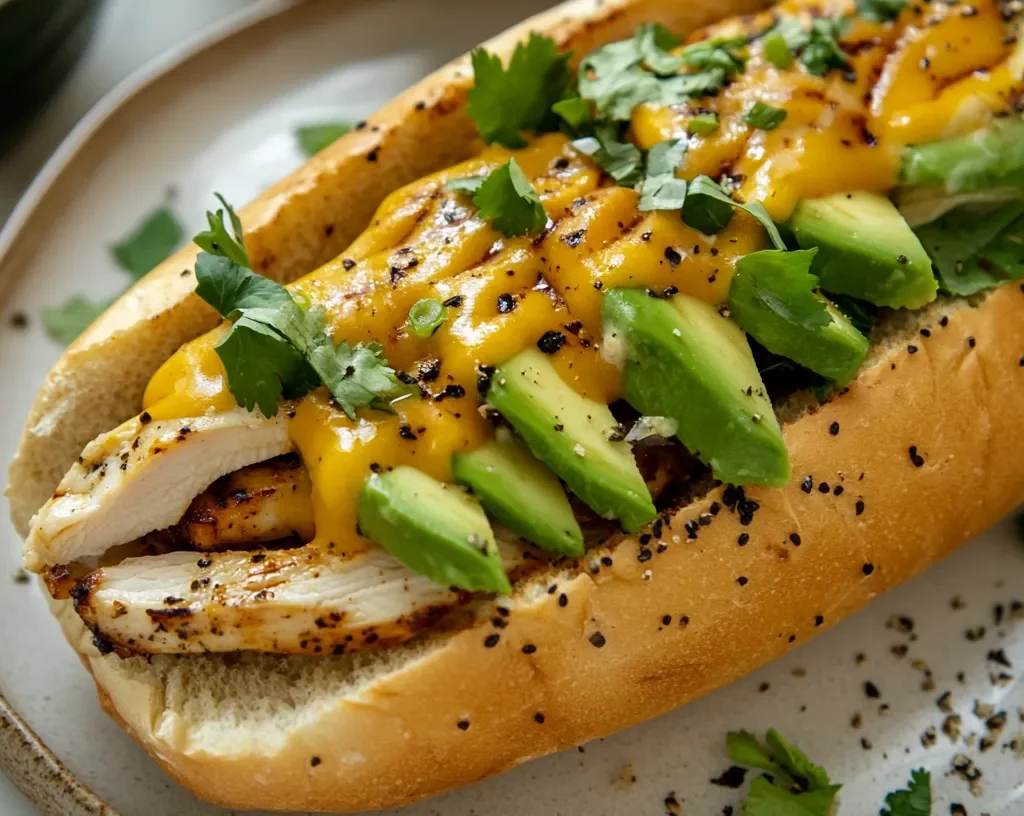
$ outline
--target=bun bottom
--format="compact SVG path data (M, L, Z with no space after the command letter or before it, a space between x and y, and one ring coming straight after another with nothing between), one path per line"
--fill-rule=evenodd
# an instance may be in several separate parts
M232 808L353 811L401 805L496 774L532 758L564 749L658 715L739 678L831 626L886 590L904 582L995 522L1024 498L1024 365L1024 292L1016 284L995 291L975 306L963 301L939 303L894 328L847 392L787 423L783 431L793 461L794 481L782 489L748 488L741 497L722 488L667 518L659 538L624 537L596 555L609 557L519 588L499 629L486 613L472 628L414 645L350 658L307 658L252 655L168 657L126 660L98 655L69 605L57 610L67 634L96 678L102 704L172 776L203 799ZM497 646L486 647L485 638L499 633ZM685 528L698 520L695 539Z

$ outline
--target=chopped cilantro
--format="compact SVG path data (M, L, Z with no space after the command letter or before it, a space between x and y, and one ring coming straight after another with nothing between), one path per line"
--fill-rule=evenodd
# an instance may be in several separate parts
M880 812L880 816L929 816L932 812L931 780L930 773L922 769L912 770L908 789L902 789L891 792L887 795L885 801L886 807Z
M746 211L760 222L765 228L775 247L779 249L787 248L777 228L761 202L739 203L728 196L716 182L708 176L700 175L691 181L688 188L686 203L683 210L683 219L685 223L707 235L714 234L727 226L736 208Z
M508 163L494 170L479 184L473 196L473 202L479 209L480 217L491 223L494 228L508 236L515 236L542 229L547 224L547 215L534 188L514 159L510 158Z
M573 142L574 149L593 158L600 168L615 180L620 185L632 187L639 183L642 177L643 154L636 146L629 142L623 142L614 137L614 132L602 127L600 137L586 137Z
M766 130L773 130L786 119L787 113L785 109L770 105L758 100L747 112L744 117L744 121L754 127Z
M295 137L301 151L308 157L312 157L350 131L353 127L346 123L336 122L334 123L323 123L298 127L295 131Z
M112 246L111 250L118 265L131 275L133 280L138 280L164 260L182 243L183 231L177 219L167 206L162 206L156 210L123 239Z
M874 23L883 23L896 19L907 4L907 0L857 0L856 7L858 15L866 21Z
M502 144L512 149L527 145L519 131L557 129L557 118L552 112L552 106L566 95L571 83L571 72L568 66L569 54L558 54L554 39L531 33L528 41L517 45L506 70L498 56L479 48L471 56L475 82L468 94L468 113L476 122L479 133L485 142Z
M132 281L137 281L169 256L183 240L183 230L170 208L165 205L155 210L130 233L109 248L117 265L129 275ZM42 323L49 337L53 340L64 345L70 344L113 302L114 298L95 301L80 295L74 295L59 306L43 308L41 313Z
M789 743L775 729L768 729L764 745L747 731L731 732L726 737L728 754L734 763L766 771L766 775L753 779L744 805L745 816L831 816L840 785L833 785L824 769L814 764L797 748Z
M462 177L453 179L446 183L445 190L452 192L456 192L465 193L471 195L475 194L483 183L485 179L482 175L475 177Z
M707 135L718 129L719 125L719 119L717 114L713 112L699 113L690 119L687 125L689 132L699 135Z
M680 44L679 39L661 23L654 23L641 26L636 33L635 40L643 65L658 76L669 76L678 72L684 63L680 57L673 56L669 52Z
M228 376L228 385L237 402L250 411L257 407L268 417L276 415L280 398L297 398L323 382L345 414L354 419L356 408L380 405L399 386L378 344L335 345L327 332L322 310L303 308L285 287L246 268L235 260L242 243L241 227L231 207L222 200L232 222L234 235L229 237L223 211L206 214L216 241L203 236L202 242L213 247L218 253L200 252L196 264L196 293L228 319L235 322L215 348Z
M676 176L676 171L680 167L687 145L685 140L667 140L654 145L648 153L645 175L640 188L641 195L638 207L639 211L664 210L677 210L682 208L686 194L686 182Z
M810 38L800 55L800 61L809 73L819 76L823 76L832 70L848 70L849 66L847 57L840 47L837 41L845 29L848 21L846 18L831 18L821 17L813 19Z
M794 52L802 50L810 41L811 35L800 19L796 17L789 16L781 18L777 24L765 33L764 37L774 34L780 37L789 49Z
M748 38L741 36L732 38L715 38L694 43L683 49L679 58L684 65L695 69L704 70L717 68L725 71L728 77L744 71L746 59L745 50Z
M42 323L49 337L55 341L64 345L70 345L114 300L94 301L75 294L58 307L44 307L41 311Z

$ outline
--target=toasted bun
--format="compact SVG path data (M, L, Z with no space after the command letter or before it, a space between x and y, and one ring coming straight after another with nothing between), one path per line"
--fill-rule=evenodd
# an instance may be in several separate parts
M1024 497L1024 427L1017 418L1024 407L1024 293L1014 284L975 302L942 302L893 322L850 389L820 408L785 411L784 434L793 464L794 482L783 489L748 489L742 514L722 489L672 514L657 537L623 537L592 555L611 557L611 565L587 558L578 568L518 585L503 628L495 628L487 609L476 626L397 648L344 657L289 657L249 654L130 659L100 656L69 603L54 603L65 632L96 679L102 704L173 777L204 799L232 808L351 811L400 805L501 772L532 757L569 747L663 713L738 678L837 622L880 593L908 579L990 525ZM470 135L464 116L428 100L460 101L468 79L461 61L426 80L380 114L381 134L349 138L287 182L246 212L259 258L277 235L279 258L284 233L276 222L301 223L291 209L311 207L308 190L330 177L340 212L363 223L345 202L347 190L371 183L378 198L394 186L457 156L390 166L386 147L380 155L388 180L357 172L337 181L342 166L361 168L362 154L378 138L394 149L438 141L433 130ZM168 284L174 272L161 268L114 308L54 370L42 397L99 406L97 384L76 353L112 370L124 368L119 330L147 347L173 345L166 332L153 340L162 315L173 315L179 341L207 322L193 302ZM548 32L579 51L628 34L640 20L663 19L681 31L744 9L743 4L650 2L572 3L513 29L488 46L504 53L529 30ZM96 430L96 417L68 419L88 427L28 435L16 467L67 452ZM135 410L146 372L120 372L124 404L107 401L102 427ZM307 232L300 252L307 261L334 250ZM37 487L51 491L61 468L54 466ZM25 513L39 503L17 488ZM704 517L694 539L684 525ZM294 260L273 269L303 271ZM415 110L424 98L433 119Z

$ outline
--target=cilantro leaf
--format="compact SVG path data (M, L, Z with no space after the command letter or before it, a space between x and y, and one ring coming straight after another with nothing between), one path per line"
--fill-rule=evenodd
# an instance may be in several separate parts
M117 243L111 246L111 250L118 265L132 276L132 280L138 280L169 256L182 242L183 230L173 212L166 206L162 206L153 212L130 233Z
M534 188L514 159L510 158L508 163L492 171L479 187L473 197L473 202L479 209L481 218L491 223L494 228L508 236L520 235L541 229L547 224L547 215Z
M780 19L778 23L766 32L764 37L771 33L776 34L781 38L791 51L800 51L811 41L811 35L800 19L796 17L788 16Z
M446 183L445 187L445 191L465 193L471 195L475 194L485 181L485 177L480 176L474 177L462 177L453 179Z
M593 131L594 121L591 103L579 96L573 96L556 102L552 107L552 111L561 118L572 132L577 135L587 135Z
M773 130L787 118L787 110L770 105L761 101L756 101L744 116L744 121L754 127L765 130Z
M570 54L557 55L557 47L553 39L532 33L527 42L517 45L507 68L503 68L499 57L481 48L475 50L471 56L475 83L468 93L468 112L475 121L482 139L488 143L497 142L511 148L523 147L527 143L518 131L553 129L555 120L551 111L552 105L564 97L570 86L571 74L568 64Z
M193 240L200 248L213 255L224 257L243 267L250 267L250 262L244 246L240 220L234 210L219 193L214 193L227 211L233 234L229 232L224 220L226 211L219 209L214 213L207 211L207 219L210 229L197 234Z
M912 770L908 789L902 789L891 792L886 796L885 803L887 807L881 811L880 816L930 816L932 809L931 782L930 773L922 769Z
M257 406L267 418L276 415L281 397L286 390L290 398L297 398L318 384L319 380L298 351L270 326L243 315L214 348L225 366L229 389L239 405L252 412Z
M350 346L344 342L336 346L327 331L322 310L303 308L285 287L242 266L228 256L203 253L196 259L196 293L233 324L216 348L227 372L229 388L239 404L251 411L257 406L268 417L276 415L280 398L298 398L322 382L348 417L354 418L357 408L379 404L399 388L395 375L382 355L382 348L375 344ZM223 228L223 213L207 214L211 225L218 220ZM241 227L235 222L235 239L241 243Z
M849 70L848 58L837 42L848 22L845 18L833 18L821 17L813 19L809 42L804 47L800 56L800 61L809 73L822 77L832 70Z
M351 131L352 126L346 123L337 122L333 123L325 123L302 126L295 129L295 137L301 151L308 157L312 157L341 137Z
M680 59L684 65L702 70L717 68L724 70L730 77L736 73L740 73L744 71L746 58L743 50L747 44L747 38L743 36L729 38L714 38L694 43L684 48L680 55Z
M839 786L834 786L818 790L800 793L795 793L775 785L762 776L751 781L749 793L744 803L744 816L830 816Z
M769 775L753 779L744 806L745 816L830 816L841 785L833 785L825 771L809 761L805 754L789 743L775 729L769 729L764 745L747 731L729 732L726 739L729 756L736 763L766 771Z
M857 0L856 7L858 15L868 22L877 23L883 23L896 19L907 4L907 0Z
M686 193L686 181L676 177L676 171L680 166L687 147L686 140L666 140L655 145L648 151L646 173L640 188L641 197L638 207L639 211L664 210L677 210L682 208Z
M48 336L55 341L66 346L73 342L114 300L93 301L75 294L58 307L44 307L41 311L42 322Z
M774 223L761 202L756 201L747 203L736 202L711 178L701 174L691 181L688 188L687 201L683 211L683 220L690 226L706 234L715 234L725 227L731 219L733 209L742 209L754 217L764 226L774 246L778 249L786 249L786 245Z
M943 289L949 293L965 296L1024 277L1024 202L1014 201L994 207L961 207L924 226L918 227L915 231L932 260Z
M668 53L680 44L679 39L661 23L654 23L640 26L635 35L636 46L644 66L656 75L667 76L677 73L684 64L682 59Z

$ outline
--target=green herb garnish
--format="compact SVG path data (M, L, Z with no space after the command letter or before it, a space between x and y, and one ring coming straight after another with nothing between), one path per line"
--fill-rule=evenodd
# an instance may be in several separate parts
M880 23L891 21L897 18L907 4L907 0L857 0L856 7L858 15L867 22Z
M69 345L104 311L111 305L113 299L102 301L93 301L75 294L58 307L44 307L41 311L41 319L48 336L55 341L64 345Z
M932 222L917 228L915 232L931 258L942 288L948 293L965 296L1008 282L1024 278L1024 201L1012 201L999 206L960 207Z
M110 248L119 266L131 275L133 280L138 280L167 258L181 243L184 233L177 219L167 206L162 206L155 211L138 226L133 232Z
M141 278L169 256L182 242L183 230L173 212L166 205L158 208L147 217L130 233L110 248L116 264L128 274L133 282ZM114 298L94 301L80 295L74 295L59 306L42 308L41 315L43 326L50 338L64 345L70 344L113 302Z
M475 120L481 137L489 144L496 142L510 148L524 147L527 143L519 131L526 130L543 131L557 129L557 117L552 112L552 106L568 94L572 78L568 63L571 54L558 54L554 39L531 33L528 42L517 44L507 68L503 68L500 58L481 48L474 51L471 58L474 74L474 85L468 92L468 113Z
M676 176L687 147L685 140L667 140L653 146L648 153L645 175L640 188L641 195L638 207L639 211L666 210L678 210L682 208L686 195L687 183Z
M707 235L715 234L728 225L735 209L742 209L758 220L765 228L775 247L779 249L786 249L786 245L770 216L760 202L741 203L733 200L714 180L707 176L701 174L691 181L688 187L686 203L683 210L683 220L690 226Z
M912 771L908 789L902 789L891 792L887 795L885 801L886 807L880 812L880 816L929 816L932 812L931 780L930 773L922 769Z
M312 157L352 130L352 126L346 123L337 122L335 123L326 123L302 126L295 129L295 137L301 151L308 157Z
M809 73L819 76L823 76L832 70L846 71L850 68L847 57L838 44L838 40L848 24L848 18L828 18L822 17L813 19L809 40L800 54L800 61Z
M410 309L407 320L409 331L418 338L427 338L433 335L436 331L445 321L447 317L447 311L441 302L433 298L425 298L416 302Z
M455 179L446 184L446 189L471 194L473 203L478 207L480 217L491 223L492 227L508 236L517 236L542 229L547 224L547 215L534 188L514 159L510 158L508 163L497 168L485 178L471 178Z
M236 261L242 246L241 226L230 205L218 196L230 216L234 235L228 233L223 211L207 214L210 231L196 237L196 243L213 248L199 254L196 264L197 294L233 324L215 348L225 368L230 389L238 404L251 411L258 407L267 418L276 415L281 397L291 399L300 397L321 383L326 386L343 412L353 419L357 408L368 406L381 407L400 387L378 344L335 345L327 332L322 311L303 308L285 287L248 269Z
M758 100L747 112L744 117L744 121L754 127L766 130L773 130L786 119L787 113L785 109L770 105Z
M225 209L218 209L215 213L206 211L209 230L198 233L193 240L200 248L213 255L227 258L242 267L250 267L250 261L244 245L241 222L231 205L227 203L219 193L214 193ZM232 230L230 233L224 219L226 210Z
M573 135L588 135L593 131L594 121L591 103L578 96L572 96L555 103L552 107L552 111L564 121Z
M840 785L833 785L824 769L814 764L797 748L789 743L775 729L768 729L764 745L747 731L730 732L726 738L728 754L734 763L766 771L766 775L753 779L744 806L744 816L830 816Z

